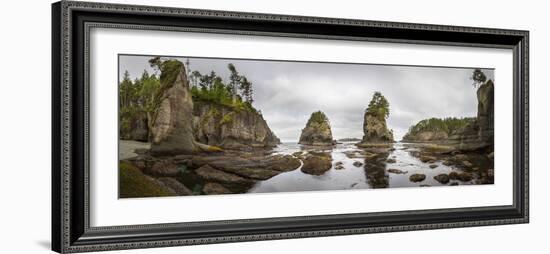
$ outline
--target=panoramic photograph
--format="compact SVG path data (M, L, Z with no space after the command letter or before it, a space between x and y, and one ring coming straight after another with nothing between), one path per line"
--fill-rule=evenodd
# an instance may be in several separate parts
M461 189L468 185L494 184L494 69L419 66L262 60L143 55L119 55L118 77L119 189L118 198L127 198L203 195L400 188L405 187L429 187L454 186Z

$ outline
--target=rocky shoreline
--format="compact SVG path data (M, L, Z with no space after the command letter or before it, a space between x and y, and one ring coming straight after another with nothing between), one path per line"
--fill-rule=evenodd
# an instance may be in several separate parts
M407 143L394 141L393 130L389 129L386 120L389 116L389 103L381 93L375 92L363 116L363 135L362 139L348 138L338 141L334 140L329 119L322 111L313 112L302 131L298 142L300 149L285 153L276 153L273 149L282 143L271 130L260 112L253 108L250 101L244 102L228 97L225 104L204 98L200 99L193 97L185 67L180 61L171 60L162 63L161 88L154 122L148 122L150 116L139 115L137 119L130 119L120 138L139 140L149 142L120 141L119 170L120 198L141 197L202 195L245 193L260 183L292 173L313 181L329 181L332 176L349 174L355 177L354 182L344 188L354 188L359 185L377 188L412 186L424 187L438 185L453 186L467 184L494 184L493 111L493 84L490 79L478 88L478 115L456 130L411 128L402 140Z

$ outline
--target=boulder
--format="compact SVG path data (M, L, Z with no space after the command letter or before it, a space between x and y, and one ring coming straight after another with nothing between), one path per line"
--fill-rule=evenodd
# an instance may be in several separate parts
M425 180L426 179L426 175L424 174L412 174L409 178L410 181L413 182L421 182Z
M307 174L316 175L322 175L332 167L332 159L330 155L331 154L322 155L318 155L308 154L308 156L304 159L303 164L301 171Z
M442 184L446 184L449 183L450 179L449 175L445 174L441 174L434 176L434 179L437 181Z
M355 167L359 167L363 166L363 163L359 161L354 161L353 164Z
M397 174L404 174L408 173L407 171L403 171L398 169L389 168L391 169L386 170L390 173Z
M299 144L311 146L331 146L335 144L333 139L329 120L323 112L319 111L312 113L305 127L302 131L299 140Z

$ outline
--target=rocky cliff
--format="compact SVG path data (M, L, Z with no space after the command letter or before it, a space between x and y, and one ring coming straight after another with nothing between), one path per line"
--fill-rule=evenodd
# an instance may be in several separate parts
M151 132L152 139L151 150L152 154L186 154L209 151L220 151L221 148L246 150L258 147L273 147L280 143L279 139L272 132L260 113L249 109L236 109L231 107L210 102L194 101L190 89L184 64L174 59L163 63L161 74L161 101L157 111L156 118L152 125Z
M196 102L194 105L194 131L196 140L209 145L213 145L229 149L234 149L245 150L253 148L264 148L273 147L281 142L270 129L266 122L261 114L255 111L247 110L236 110L227 106L203 102Z
M312 113L304 129L302 129L301 135L299 140L299 144L305 145L320 146L334 145L335 143L333 139L329 120L323 112L319 111Z
M453 146L461 150L473 150L490 146L494 144L494 84L492 80L488 80L477 89L478 108L477 116L474 118L468 118L462 119L463 123L459 124L459 128L454 129L444 128L415 131L413 127L403 138L403 141L410 142L426 142L439 143ZM427 119L416 124L414 127L418 126L421 122L431 120Z

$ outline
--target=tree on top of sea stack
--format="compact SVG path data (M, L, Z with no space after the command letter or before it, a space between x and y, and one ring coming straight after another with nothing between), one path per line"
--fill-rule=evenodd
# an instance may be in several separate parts
M329 120L325 114L321 111L317 111L312 113L307 123L305 128L303 129L299 140L299 144L306 145L322 146L333 145L334 143L333 139Z
M387 128L386 120L389 116L390 112L390 105L386 98L379 92L375 92L366 110L365 110L363 127L364 133L363 139L360 144L375 143L380 143L393 142L393 132Z

